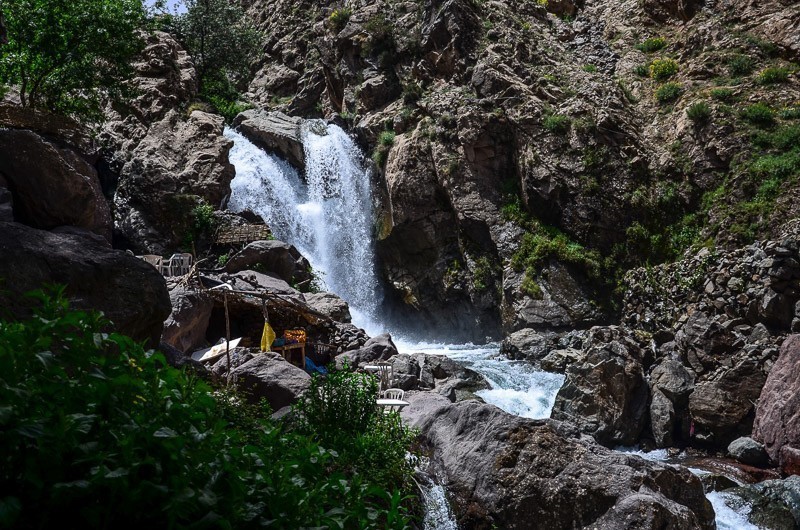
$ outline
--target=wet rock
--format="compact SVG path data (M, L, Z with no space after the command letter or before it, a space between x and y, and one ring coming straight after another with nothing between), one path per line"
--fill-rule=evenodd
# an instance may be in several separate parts
M553 350L545 357L541 361L541 368L547 371L559 373L565 373L568 367L572 364L582 359L583 353L579 350L572 348L568 348L566 349L559 349Z
M235 254L225 263L224 270L230 273L239 272L243 270L258 270L274 274L289 284L309 283L311 279L309 262L300 254L294 246L278 240L269 240L267 241L256 241L248 244L242 250Z
M770 480L733 489L728 491L742 498L750 504L751 508L748 519L759 528L779 530L800 527L800 477L795 476L784 479Z
M748 437L741 437L730 443L728 447L728 453L739 462L750 465L759 466L763 466L769 464L769 458L763 445Z
M526 529L549 527L631 528L650 528L654 525L681 528L714 528L713 510L704 496L700 481L685 469L658 464L634 456L610 451L598 445L567 424L548 420L531 420L513 416L493 406L473 401L463 401L453 404L437 394L421 392L406 396L411 405L402 411L403 418L412 426L419 429L422 441L432 452L434 474L447 486L461 526L469 528L496 527ZM470 425L481 428L463 428Z
M241 112L235 119L233 123L237 130L249 139L253 143L266 150L278 153L297 169L303 170L305 166L305 156L302 143L301 126L303 122L301 118L289 116L279 112L270 112L254 109Z
M280 355L272 353L256 354L252 359L237 367L231 373L231 378L236 387L245 394L250 402L256 403L265 398L272 409L276 411L295 402L310 385L310 376L303 370L287 362Z
M549 337L540 333L532 329L527 328L516 331L504 339L500 349L501 353L512 359L526 359L532 361L541 359L548 353Z
M771 459L778 462L782 446L790 446L800 449L800 379L797 374L800 369L800 335L792 335L784 341L781 347L780 354L768 377L758 400L753 431L753 437L764 443Z
M147 341L152 346L158 345L164 321L170 313L170 301L164 278L151 265L124 252L112 249L89 238L66 234L58 234L25 226L17 223L0 223L0 278L4 278L3 289L0 293L0 305L15 315L27 314L27 304L22 299L22 294L42 287L47 284L66 285L66 294L73 306L80 309L101 311L114 325L114 331L128 335L138 341Z
M640 358L643 354L633 342L617 328L593 328L592 344L584 353L583 357L567 368L565 381L556 398L551 418L574 423L584 432L593 436L600 444L617 445L630 445L636 442L645 425L649 393Z
M164 324L162 341L184 353L190 353L198 349L206 343L206 333L214 304L208 296L201 292L176 285L169 293L172 306L172 311Z

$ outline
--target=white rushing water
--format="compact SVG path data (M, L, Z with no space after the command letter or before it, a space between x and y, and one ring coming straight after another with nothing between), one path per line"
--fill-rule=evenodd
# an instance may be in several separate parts
M399 339L396 343L400 352L407 353L422 352L434 355L445 355L463 364L484 376L490 384L490 389L479 391L475 393L486 401L512 414L529 418L549 418L556 396L564 380L564 375L545 372L535 369L529 364L523 361L512 361L499 354L499 345L493 344L478 346L470 344L462 345L452 345L429 343L417 343Z
M278 157L262 150L234 130L226 129L225 136L235 142L229 156L236 169L236 176L231 184L232 193L228 208L235 212L250 210L262 216L277 238L292 244L309 260L314 270L320 273L324 288L336 293L349 303L354 323L372 333L376 330L377 313L381 300L381 292L375 268L373 233L373 210L369 170L359 149L350 137L339 127L317 120L303 122L302 134L306 165L305 180L287 163Z

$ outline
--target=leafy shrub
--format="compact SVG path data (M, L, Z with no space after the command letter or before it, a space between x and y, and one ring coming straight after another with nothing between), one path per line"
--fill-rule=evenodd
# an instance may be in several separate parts
M737 54L728 58L727 63L729 72L732 77L739 77L749 75L752 71L754 67L753 61L749 56L741 54Z
M598 70L596 65L592 64L585 64L582 68L585 72L592 73L596 73Z
M352 15L352 10L349 8L339 8L333 10L329 16L328 19L331 28L337 33L341 31L345 27L349 21Z
M411 523L405 512L410 500L399 487L410 480L407 464L398 463L399 447L411 439L397 419L380 416L369 430L369 444L356 431L349 440L337 436L338 450L324 448L306 434L288 431L270 421L266 408L248 406L229 394L213 392L207 384L168 367L162 354L145 351L128 337L100 332L105 323L100 315L70 310L59 291L53 298L37 292L38 305L33 318L22 321L0 321L0 447L0 512L3 526L26 528L66 527L251 528L276 520L282 528L318 527L339 528L405 528ZM358 423L349 408L338 415L339 429ZM327 441L332 437L325 430L316 429Z
M650 37L645 40L641 43L635 46L636 48L646 53L651 53L663 49L667 43L665 38L661 37Z
M530 268L534 273L542 267L547 259L552 258L583 267L591 277L597 277L601 269L601 263L600 256L594 251L588 250L578 243L570 240L565 234L554 228L548 228L536 224L534 231L524 234L519 249L512 255L511 264L515 270L522 270Z
M710 91L711 98L722 101L730 101L734 95L733 90L726 88L715 88Z
M544 296L542 290L535 278L535 270L529 267L526 270L522 281L520 285L520 290L525 294L534 299L540 299Z
M390 147L393 145L396 135L394 131L383 131L379 136L379 144L386 147Z
M215 95L206 96L218 113L224 117L227 123L232 123L235 117L242 112L253 107L251 104L245 103L235 100L231 100L221 96Z
M785 83L788 79L789 71L787 68L779 67L768 67L760 72L757 79L759 83L764 85L771 84Z
M711 110L709 105L704 102L696 102L689 106L686 111L688 117L696 123L703 124L707 122L711 115Z
M650 76L657 81L664 81L674 76L678 72L679 68L678 64L675 60L668 58L664 58L662 59L656 59L652 61L649 67Z
M543 127L547 130L554 133L564 133L568 131L570 127L571 121L568 116L557 114L552 114L544 116L542 123Z
M639 64L633 70L635 74L641 77L648 77L650 74L649 65L647 64Z
M475 260L472 272L473 278L473 287L477 292L485 291L489 286L492 280L493 272L493 267L491 262L487 256L481 256Z
M762 102L758 102L745 108L740 111L740 117L746 121L758 127L765 128L773 126L775 122L775 115L773 110L766 104Z
M800 119L800 105L792 107L788 107L784 109L780 112L780 117L785 120L795 120Z
M378 14L369 19L365 24L364 28L369 35L369 39L364 43L364 50L367 55L378 56L384 55L387 60L395 51L394 25L382 14Z
M413 104L420 100L423 94L423 89L421 85L415 82L411 82L403 85L402 93L402 97L405 104Z
M214 207L203 201L192 209L191 214L194 235L197 236L210 233L215 228L216 222L214 215Z
M661 104L665 104L677 100L683 92L682 86L678 83L672 82L668 82L658 88L655 93L656 100Z

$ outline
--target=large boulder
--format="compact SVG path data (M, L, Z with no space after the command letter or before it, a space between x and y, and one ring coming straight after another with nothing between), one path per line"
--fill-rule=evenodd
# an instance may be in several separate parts
M346 363L349 367L354 369L367 364L379 361L386 361L399 353L389 334L382 334L368 340L361 348L341 354L336 357L336 363L337 367L341 367Z
M767 465L770 461L763 445L749 437L739 437L728 445L728 453L735 459L743 464L759 466Z
M162 337L162 341L185 353L193 351L203 345L206 341L206 333L214 304L212 299L204 293L181 286L175 286L170 292L170 299L172 306L172 311L165 323Z
M750 508L748 516L748 520L758 528L779 530L800 528L800 477L792 476L782 480L778 479L768 480L755 484L751 484L727 490L727 493L740 497Z
M262 148L271 151L276 152L296 168L301 170L305 169L305 157L301 129L303 122L302 118L287 115L280 112L271 112L254 109L249 109L236 116L233 123L237 130L245 136L252 142Z
M225 272L233 273L245 270L260 270L272 273L276 275L286 282L292 284L309 283L312 279L309 262L300 254L294 246L278 240L265 240L250 243L237 253L230 257L224 267Z
M565 381L557 395L551 418L573 422L584 432L593 436L599 442L605 445L630 445L635 443L646 424L649 392L642 364L642 351L635 341L620 328L593 328L588 339L589 346L582 357L567 368Z
M782 447L789 446L800 450L800 379L798 375L800 368L800 335L792 335L782 343L779 357L772 369L761 392L756 409L753 434L756 439L763 442L771 458L775 461L779 461Z
M295 402L310 386L311 378L305 371L284 360L280 355L272 353L256 354L252 359L237 367L231 373L231 379L238 389L244 393L251 402L256 403L264 399L268 402L272 409L276 411Z
M332 319L344 323L350 323L352 319L350 312L348 303L334 293L326 292L320 292L318 293L308 293L304 295L306 302L311 308L320 313L327 316Z
M0 305L15 315L26 314L26 305L20 298L23 293L41 288L46 284L62 284L66 286L66 293L74 307L101 311L113 322L115 331L129 335L138 341L148 341L151 346L158 346L164 321L170 313L170 302L165 280L154 267L124 252L112 249L92 237L63 233L54 233L29 227L16 223L0 222L0 276L3 280L3 288L0 292Z
M97 172L91 164L76 150L56 144L29 130L2 129L0 133L0 176L4 177L13 197L13 208L15 219L30 226L46 229L67 225L85 228L103 236L110 243L112 226L109 206L103 195Z
M511 415L495 407L472 400L453 403L438 394L421 392L406 396L411 405L402 411L402 417L413 427L419 429L422 442L432 453L433 472L446 487L455 506L460 526L466 528L506 528L519 530L545 528L714 528L714 511L704 496L701 482L686 469L647 461L639 457L607 450L567 424L548 420L530 420Z
M688 418L688 398L694 387L694 375L690 372L678 361L669 358L664 360L653 369L650 375L651 394L650 413L651 428L654 440L658 447L669 447L690 431L690 425Z
M431 355L423 353L414 353L410 354L402 353L391 358L393 374L393 386L407 390L435 390L452 401L475 398L474 393L479 390L488 389L490 385L483 376L448 357L441 355Z

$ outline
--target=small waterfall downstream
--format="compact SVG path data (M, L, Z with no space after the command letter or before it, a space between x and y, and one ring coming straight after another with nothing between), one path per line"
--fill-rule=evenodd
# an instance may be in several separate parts
M349 303L354 322L371 333L375 333L378 308L382 299L374 258L372 199L369 170L360 151L351 138L340 127L317 120L304 122L302 133L306 164L305 182L292 166L278 157L262 150L234 130L226 129L225 136L235 142L229 156L237 174L231 185L232 192L229 207L234 212L250 210L262 216L277 238L293 244L310 262L326 289L336 293Z

